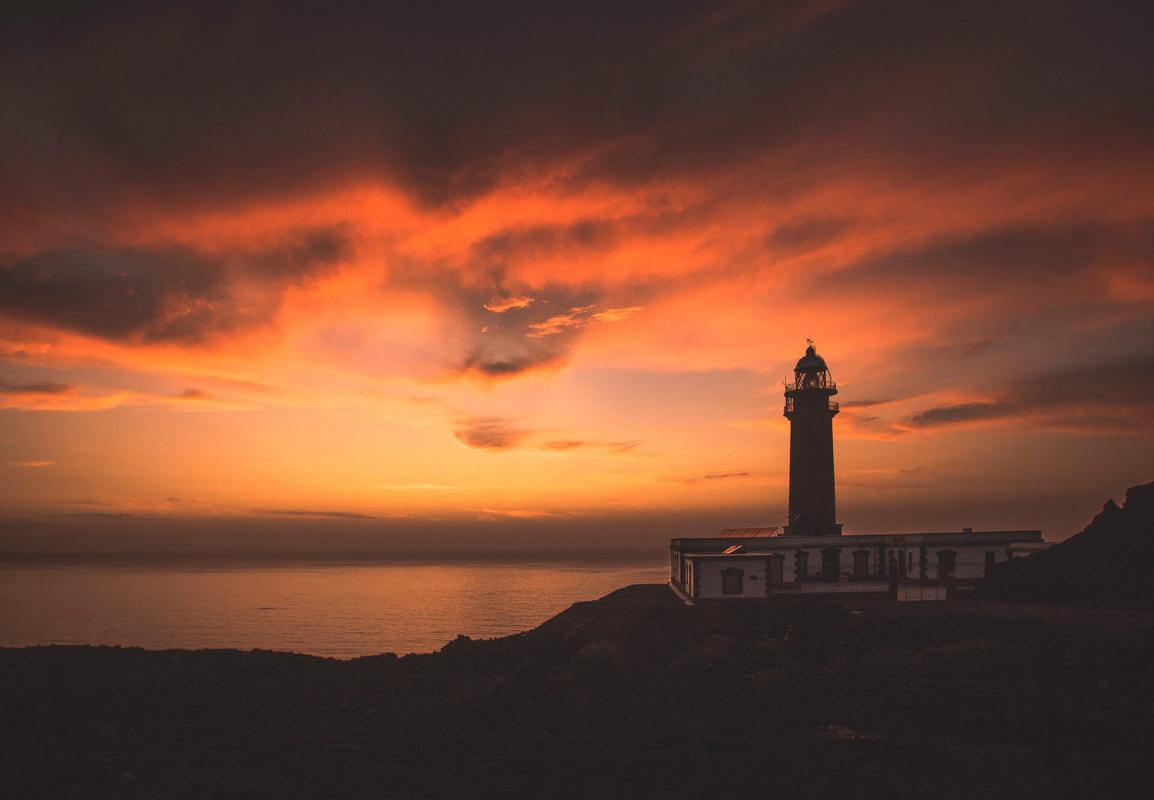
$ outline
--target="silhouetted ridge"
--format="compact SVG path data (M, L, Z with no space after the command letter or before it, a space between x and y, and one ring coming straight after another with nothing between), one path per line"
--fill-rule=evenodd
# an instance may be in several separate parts
M1154 608L1154 498L1154 482L1132 487L1126 491L1124 506L1120 507L1111 499L1106 502L1102 510L1082 532L1047 550L1025 558L997 565L982 591L994 597L1017 600L1053 602L1111 608Z

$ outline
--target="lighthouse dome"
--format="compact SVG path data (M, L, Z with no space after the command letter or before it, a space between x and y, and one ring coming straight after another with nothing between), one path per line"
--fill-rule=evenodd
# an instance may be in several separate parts
M796 363L795 372L800 373L812 373L827 371L827 366L823 358L817 354L813 344L806 348L805 355Z

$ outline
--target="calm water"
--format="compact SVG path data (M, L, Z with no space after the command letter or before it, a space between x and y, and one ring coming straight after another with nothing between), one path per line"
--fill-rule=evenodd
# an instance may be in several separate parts
M594 599L629 583L666 581L665 568L650 564L595 567L564 564L411 564L303 567L182 568L145 566L0 566L0 647L45 644L114 644L152 648L263 648L345 658L390 651L400 653L434 651L460 633L475 638L502 636L532 628L577 601Z

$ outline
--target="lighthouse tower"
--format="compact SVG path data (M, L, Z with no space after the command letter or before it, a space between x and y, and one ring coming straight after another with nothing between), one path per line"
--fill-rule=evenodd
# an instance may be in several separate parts
M789 519L784 534L799 536L841 536L842 526L836 522L832 420L839 410L838 403L830 399L838 391L824 360L819 356L810 340L804 356L796 363L794 383L786 385L784 416L790 420L790 458Z

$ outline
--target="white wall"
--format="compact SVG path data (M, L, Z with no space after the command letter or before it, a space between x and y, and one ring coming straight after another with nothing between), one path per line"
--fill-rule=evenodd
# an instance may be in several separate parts
M808 576L818 576L822 574L822 548L809 547L811 548L796 548L780 553L784 557L783 570L783 582L793 582L797 580L796 569L796 554L799 549L808 554ZM853 554L855 550L871 548L855 547L840 547L839 552L839 565L838 570L840 579L847 579L853 575ZM876 550L870 550L869 569L871 576L876 566Z
M761 556L753 557L732 556L734 557L707 559L694 559L695 576L694 599L726 599L746 597L764 597L766 576L765 567L765 558ZM723 595L721 571L729 566L744 570L743 595Z

